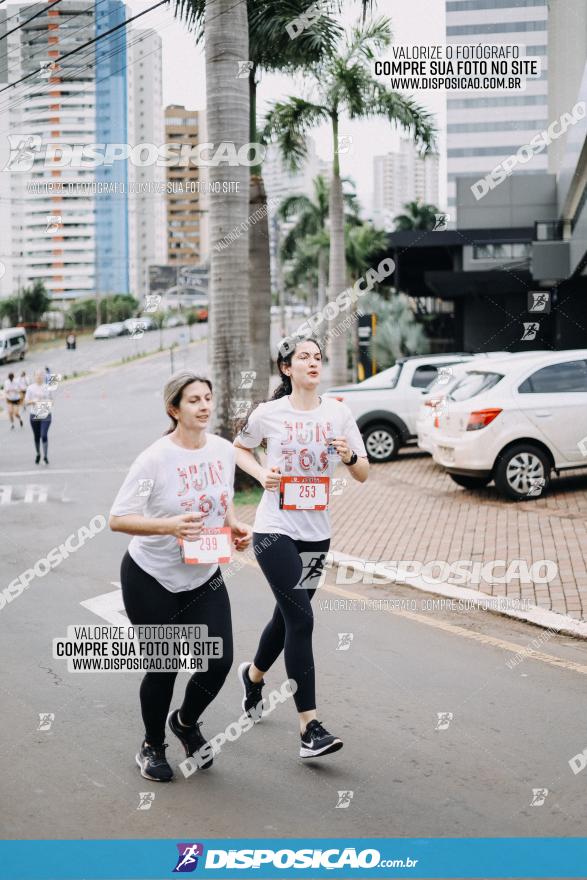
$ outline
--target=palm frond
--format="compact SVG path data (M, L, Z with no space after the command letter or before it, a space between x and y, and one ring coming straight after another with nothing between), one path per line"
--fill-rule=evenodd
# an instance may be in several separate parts
M203 40L206 0L168 0L174 8L173 12L175 17L180 20L187 26L188 30L194 33L196 44Z
M307 135L313 127L329 118L329 112L328 108L297 97L290 97L283 101L274 103L266 115L265 120L265 129L268 134L274 137L278 144L284 158L292 170L297 170L307 155Z

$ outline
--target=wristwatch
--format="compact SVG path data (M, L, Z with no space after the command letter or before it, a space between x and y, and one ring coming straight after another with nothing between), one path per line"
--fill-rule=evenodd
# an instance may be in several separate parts
M346 462L342 462L347 466L351 466L355 464L357 462L358 458L357 453L353 451L350 460Z

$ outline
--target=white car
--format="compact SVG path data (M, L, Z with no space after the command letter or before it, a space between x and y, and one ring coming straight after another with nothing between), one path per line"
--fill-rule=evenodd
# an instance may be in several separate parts
M101 339L112 338L124 334L124 326L123 322L117 322L115 323L100 324L94 331L93 336L96 339Z
M124 328L123 333L127 333L131 335L140 335L140 331L147 332L157 329L157 324L153 319L147 316L140 316L127 319L123 323Z
M505 358L509 356L517 357L517 353L510 353L506 351L477 353L468 361L457 364L443 370L424 392L422 397L416 423L417 446L425 452L433 453L435 433L434 426L434 419L444 405L447 397L469 368L471 361L477 358Z
M343 401L349 406L361 431L370 460L376 462L386 462L396 457L400 448L416 438L416 421L423 391L427 389L443 368L447 369L453 365L471 360L474 355L462 353L448 353L435 355L406 357L398 359L394 366L360 382L328 389L325 394Z
M492 479L501 495L517 500L539 497L547 489L553 469L557 473L567 469L587 467L587 349L535 353L469 365L464 375L447 397L447 405L438 413L434 442L434 460L445 468L455 482L468 489L486 486Z

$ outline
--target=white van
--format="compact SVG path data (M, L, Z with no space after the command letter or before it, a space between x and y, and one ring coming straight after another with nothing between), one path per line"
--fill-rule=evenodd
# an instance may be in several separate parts
M16 360L23 360L28 349L26 331L24 328L13 327L13 328L0 329L0 364Z

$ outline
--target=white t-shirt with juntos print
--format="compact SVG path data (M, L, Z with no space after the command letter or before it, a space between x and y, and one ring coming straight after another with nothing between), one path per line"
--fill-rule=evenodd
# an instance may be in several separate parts
M213 434L206 434L206 443L202 448L192 450L179 447L168 435L160 438L137 457L115 499L110 514L117 516L140 513L146 517L166 518L192 512L204 514L203 524L205 528L222 527L234 492L235 450L230 442ZM135 562L170 592L181 592L199 587L211 577L217 568L216 564L187 564L182 561L177 537L170 535L134 536L127 550Z
M244 430L238 434L235 442L250 449L255 448L266 440L267 468L278 467L283 476L331 477L341 458L336 454L327 454L328 438L345 437L352 451L360 457L368 456L359 429L348 405L333 398L322 397L319 407L304 412L294 409L287 395L261 404L252 411ZM279 508L279 490L265 490L257 510L254 526L254 532L286 534L297 540L320 541L330 537L331 531L329 510L284 510Z

